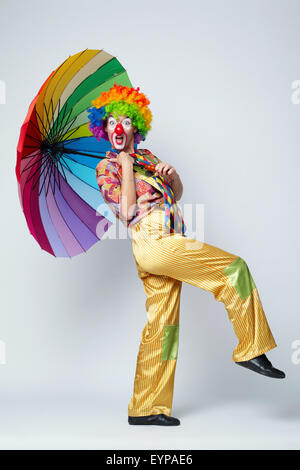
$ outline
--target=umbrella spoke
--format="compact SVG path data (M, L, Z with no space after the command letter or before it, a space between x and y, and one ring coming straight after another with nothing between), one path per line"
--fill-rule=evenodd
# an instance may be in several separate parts
M62 155L61 159L65 164L71 173L74 175L74 174L71 169L70 169L68 165Z
M57 125L56 132L56 134L54 134L54 138L55 137L59 134L61 127L63 121L65 116L66 110L66 106L64 106L63 109L62 116L59 115L61 114L58 114L56 121ZM59 100L59 109L58 113L61 113L60 112L60 98Z
M41 144L41 139L37 139L37 138L32 136L31 134L27 133L26 137L27 136L28 137L39 144ZM25 145L24 146L25 148Z
M67 182L67 178L65 174L63 166L60 161L58 162L61 166L65 181Z
M63 154L65 158L67 158L72 161L78 164L79 162L71 157L70 155L64 152ZM88 168L92 168L87 165L81 162L80 161L80 165L85 167Z
M70 138L72 134L78 130L80 126L76 126L78 127L74 128L74 130L69 134L67 138L69 139ZM67 130L65 134L68 132ZM70 125L69 128L71 127Z
M49 188L51 181L50 174L51 176L51 168L52 162L50 162L50 164L47 170L49 169L49 174L50 172L48 179L48 184L46 192L46 197L47 197L49 189ZM47 174L48 176L48 173Z
M47 120L49 128L47 133L49 133L50 128L50 124L48 112L46 106L44 102L43 104L46 115Z
M72 107L66 119L66 124L63 125L62 122L64 121L61 121L61 127L58 134L56 134L56 141L61 141L61 136L66 133L65 130L66 127L70 125L71 126L75 120L76 118L76 117L70 122L72 123L68 123L68 120L73 108Z
M43 181L41 187L39 191L39 197L41 193L47 177L47 174L45 177L44 175ZM40 179L41 181L41 176L45 170L46 168L47 172L48 175L48 166L49 165L45 165L42 172L41 173L40 177L35 184L36 186L36 184ZM48 156L46 160L48 160L49 157ZM47 164L47 161L46 162Z
M60 111L60 98L59 98L57 107L58 109L57 113L57 117L54 122L54 125L52 129L50 129L49 136L50 141L52 142L52 136L55 132L57 128L58 124L58 122ZM52 110L53 108L53 101L52 103ZM54 112L53 110L53 114L54 116ZM56 112L56 109L55 110Z
M54 116L53 103L52 96L51 98L49 108L49 114L50 112L50 106L51 108L51 113L52 111L51 115L52 113L51 121L49 129L49 131L51 130L53 125L54 125Z
M58 165L55 165L55 169L54 173L55 179L56 181L56 171L58 174L58 185L60 192L61 190L60 181L60 177L61 177L60 173L58 169ZM54 190L55 192L55 187Z
M43 154L40 155L42 155L40 159L35 161L30 165L28 164L32 162L28 161L28 162L24 168L23 169L21 173L22 174L26 171L31 168L37 163L43 159ZM34 156L31 158L35 157L37 156Z
M53 161L51 159L49 167L49 175L48 186L47 190L46 195L48 194L48 189L51 184L51 188L54 196L55 188L55 180L54 182L54 186L52 187L51 177L53 174L53 166L55 166Z
M26 181L24 186L29 182L42 167L45 163L46 163L48 162L44 160L41 162L41 160L37 162L35 163L37 163L42 162L41 163L35 171L32 175L30 175ZM45 166L43 170L40 175L40 177L36 180L38 181L42 174L45 168Z
M37 150L36 148L36 153L34 154L35 153L31 151L30 153L26 154L22 157L22 161L23 160L30 158L33 158L31 157L36 156L36 154L40 152L40 148L38 148Z
M61 185L60 183L62 175L61 174L58 169L58 162L55 166L55 170L54 174L55 180L56 182L56 172L58 176L57 180L58 180L57 186L58 185L60 192L61 190Z
M76 119L76 117L68 126L68 124L63 127L59 136L59 141L61 142L65 139L61 139L61 137L65 136ZM70 135L72 135L71 133Z
M34 126L34 128L37 130L39 137L41 133L44 139L46 137L43 132L43 131L40 130L32 120L30 120L29 123L30 124Z
M55 176L54 177L53 186L52 191L53 189L53 193L55 196L55 191L56 183L60 190L60 185L59 180L58 178L58 183L57 183L56 176L57 162L51 161L50 165L51 171L51 175Z
M48 134L47 130L44 125L39 114L35 108L36 114L42 126L45 131L45 135L44 137L45 139Z
M54 112L53 101L51 97L51 102L52 114L53 126L50 130L51 135L54 131L55 133L55 129L57 121L58 120L54 120ZM58 116L59 114L59 107L60 103L60 99L59 97L58 106Z
M56 133L51 133L52 140L59 140L59 136L62 128L66 113L67 109L66 105L64 105L62 113L62 116L58 115L56 121L58 124L58 126L56 130Z
M68 155L70 153L77 155L81 155L90 157L99 159L99 155L95 155L83 152L80 152L74 149L74 150L67 147L64 147L63 150L64 154Z

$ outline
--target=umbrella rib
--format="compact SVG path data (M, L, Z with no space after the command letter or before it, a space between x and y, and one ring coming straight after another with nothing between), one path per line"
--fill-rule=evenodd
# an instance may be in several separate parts
M60 178L61 177L60 173L58 169L58 165L59 164L55 165L55 180L56 178L56 171L58 174L58 186L60 191L61 191Z
M63 175L64 173L65 181L68 182L67 179L67 178L64 171L63 164L62 166L61 162L59 162L60 166L61 164Z
M40 144L41 144L41 139L37 139L37 138L32 136L31 134L27 133L26 136L27 138L27 136L36 142Z
M67 138L68 139L70 138L72 134L78 130L80 126L77 126L69 135ZM74 122L75 121L73 121L66 132L65 133L64 135L66 135L69 130L71 126ZM62 141L66 140L65 138L64 140L60 140Z
M63 153L64 156L67 156L65 157L71 160L76 163L79 163L77 161L72 158L67 154ZM80 165L88 167L88 166L81 163L80 164Z
M46 162L46 160L45 160L43 161L42 161L41 165L37 168L33 174L29 176L27 180L25 182L24 186L30 181L41 168ZM43 170L40 175L40 177L43 172L45 168L44 166ZM41 160L38 162L35 163L39 163ZM38 179L37 181L39 181Z
M60 158L63 160L70 171L76 178L92 188L95 189L94 187L85 181L69 169L69 167L65 161L64 158Z
M36 114L38 118L39 119L41 124L42 124L44 130L45 130L44 139L46 139L48 135L48 133L41 119L41 117L40 117L38 112L37 111L36 109Z
M49 118L47 109L45 103L43 103L44 108L46 113L46 116L49 127L47 134L49 134L50 126Z
M66 135L70 128L73 124L76 119L75 117L69 124L65 125L63 129L62 129L60 134L59 137L59 141L61 142L66 139L61 139L61 137L64 137ZM70 135L72 135L71 133Z
M52 187L51 185L52 192L53 191L53 194L55 194L55 186L56 178L55 174L56 164L52 161L51 160L49 170L52 176L53 174L54 176L54 183L53 190ZM47 190L47 195L48 193L50 183L50 179L49 177L49 182ZM53 169L54 166L54 171L52 171Z
M52 176L54 172L52 171L53 165L54 167L54 163L55 162L51 161L49 166L49 170L50 174L48 186L47 191L47 195L48 193L48 189L51 182L51 176ZM55 178L54 180L54 185L53 189L51 185L51 188L54 195L55 192Z
M42 134L43 138L45 138L45 137L44 133L40 130L32 120L30 120L29 123L33 125L36 130L37 130L39 135ZM35 108L36 114L37 112Z
M48 194L48 193L51 180L50 177L51 173L50 168L52 164L52 162L50 162L50 164L48 168L47 169L47 176L48 174L48 170L49 168L49 172L48 185L46 191L46 198Z
M51 129L54 124L54 116L53 101L51 96L49 108L49 113L50 111L50 105L51 107L52 114L50 126Z
M23 148L32 148L38 150L39 150L41 149L36 147L38 146L23 145Z
M52 136L56 130L58 125L57 123L59 118L60 112L60 97L58 100L58 106L57 117L54 123L54 125L52 129L50 131L49 135L51 140L52 140Z
M57 137L59 135L61 127L62 127L63 120L64 120L67 109L67 108L66 104L62 109L63 109L62 115L59 120L60 117L58 115L57 121L59 119L58 125L56 129L56 134L54 134L54 137ZM59 100L59 112L60 110L60 98Z
M61 160L63 160L69 170L72 174L74 174L70 168L69 167L67 163L66 163L64 158L62 157L64 156L61 156Z
M92 168L84 163L80 163L72 158L69 154L64 151L64 153L63 153L65 157L66 158L67 158L76 163L78 163L82 166L85 166L87 168ZM81 153L78 154L82 155L86 155L87 154ZM94 158L99 158L95 156ZM76 152L73 153L76 154ZM87 156L89 156L88 154Z
M51 132L51 136L55 131L57 126L57 119L56 119L53 124L53 126L50 132ZM51 97L52 116L53 121L54 119L54 112L53 101ZM59 97L58 108L58 117L59 115L60 103L60 99ZM52 131L53 128L53 133Z
M30 158L33 158L31 157L36 156L36 154L34 155L31 154L34 152L30 152L30 153L23 156L22 159L23 160ZM40 152L40 149L36 149L36 152Z
M60 181L58 177L58 184L57 182L56 175L57 165L53 162L51 162L51 172L53 167L54 167L54 171L50 174L53 174L54 176L54 183L53 194L55 194L55 182L56 182L59 188L59 190L61 190L60 185ZM60 177L60 173L58 171L58 173ZM48 194L48 191L47 192Z
M58 181L56 177L57 164L55 163L53 163L54 171L53 170L54 180L54 188L53 192L55 195L55 190L56 186L57 185L59 188L59 190L61 190L60 185L60 180L58 176ZM58 175L59 177L59 173L58 171ZM56 184L55 186L55 181L56 183Z
M65 130L65 128L69 125L69 127L71 126L76 118L74 118L71 122L70 126L69 124L68 123L60 127L59 133L57 133L55 137L56 137L56 141L61 141L61 136L66 133ZM73 108L71 108L70 113L69 111L68 115L66 119L66 122L68 122L68 120Z
M68 155L70 153L86 156L94 158L99 158L99 155L94 155L87 153L77 151L77 150L66 147L64 147L64 154ZM104 158L106 157L101 157Z
M39 197L41 193L46 180L47 174L46 176L44 176L43 182L39 191ZM48 175L48 167L46 166L44 166L43 171L42 170L41 174L43 173L45 169L47 169L47 173ZM47 157L46 158L46 163L49 160L50 156L49 156ZM38 179L37 181L39 181Z
M21 173L22 174L30 168L34 166L37 163L42 160L43 156L43 153L42 156L39 160L37 160L33 163L30 165L28 165L32 162L28 161L28 162L24 168L23 169ZM36 155L34 156L32 156L32 158L38 156Z
M64 121L67 110L67 106L65 105L64 104L62 116L59 121L58 124L58 126L56 130L56 134L53 135L53 139L54 137L56 141L58 141L60 140L56 138L60 136L61 130L63 127L63 121ZM58 118L56 119L59 119L59 115ZM52 132L51 135L53 134Z

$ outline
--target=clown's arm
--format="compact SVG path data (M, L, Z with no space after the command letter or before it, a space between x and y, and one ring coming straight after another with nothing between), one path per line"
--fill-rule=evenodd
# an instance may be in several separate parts
M136 210L136 191L134 174L133 169L133 165L134 159L127 153L123 151L118 154L116 158L111 158L110 161L113 162L117 162L122 168L122 179L120 191L119 205L120 213L120 218L124 220L129 221L135 216Z

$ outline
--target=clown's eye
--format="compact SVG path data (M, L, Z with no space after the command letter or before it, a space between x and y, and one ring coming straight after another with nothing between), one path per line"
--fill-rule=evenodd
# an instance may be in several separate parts
M114 118L110 118L108 122L109 127L113 128L113 126L114 128L116 124L116 120Z
M127 118L123 120L123 123L122 121L123 126L128 127L130 127L132 123L130 118Z

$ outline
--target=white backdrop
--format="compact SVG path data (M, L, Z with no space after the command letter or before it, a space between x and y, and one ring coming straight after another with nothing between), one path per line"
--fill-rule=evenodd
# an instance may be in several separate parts
M136 1L38 1L0 1L0 79L6 95L0 106L1 150L1 302L0 339L6 347L0 368L1 448L180 448L297 447L299 440L298 422L300 418L299 391L300 363L292 358L292 343L300 338L299 301L299 145L300 106L292 101L292 83L300 78L300 5L299 1L258 0ZM172 415L180 418L183 424L175 429L135 428L127 425L127 406L131 396L141 331L146 321L145 295L136 271L130 240L104 240L85 253L70 260L55 258L41 249L29 232L18 198L15 172L16 150L20 129L31 101L48 75L69 56L86 48L103 49L117 57L126 69L133 84L149 97L153 118L152 129L146 141L140 145L175 166L184 184L182 203L203 204L205 209L205 241L243 257L250 268L278 347L267 355L274 365L285 370L288 378L279 382L237 367L230 358L237 341L223 304L215 302L213 295L187 284L182 288L180 339Z

